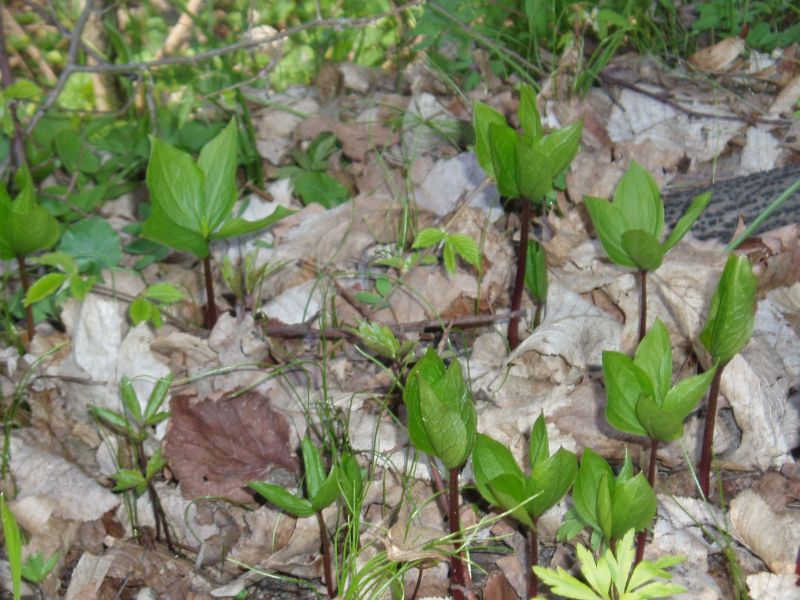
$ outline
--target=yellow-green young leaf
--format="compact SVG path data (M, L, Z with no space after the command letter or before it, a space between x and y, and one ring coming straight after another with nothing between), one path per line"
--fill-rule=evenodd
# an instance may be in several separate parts
M0 516L2 521L4 542L12 578L12 591L14 600L18 600L21 596L22 554L22 538L18 524L13 514L7 505L4 493L0 493Z
M413 249L426 248L433 246L443 241L448 235L442 230L438 228L425 228L417 234L412 247Z
M23 303L26 307L42 300L58 292L68 276L62 273L50 273L42 277L32 284L25 295Z
M136 423L142 423L142 412L138 397L132 382L127 376L123 376L120 382L120 393L122 400L123 406Z
M168 283L158 283L148 286L142 296L149 300L154 300L163 304L172 304L184 298L185 294L173 285Z
M716 362L724 365L746 346L750 339L754 328L756 293L758 281L752 270L748 259L744 256L737 256L732 254L729 257L711 302L707 323L700 336L700 340Z
M476 101L473 106L473 125L475 132L476 139L475 146L475 153L479 164L489 178L496 178L493 164L491 144L489 138L489 128L491 124L500 125L506 125L506 118L500 113L486 104Z
M451 275L455 273L456 269L456 264L455 253L452 244L450 244L448 239L445 243L443 249L443 259L445 268L447 273Z
M525 480L509 475L501 475L489 481L486 485L497 500L497 505L505 510L512 510L511 515L528 528L532 528L534 524L529 514L528 506L530 502L526 495L525 484Z
M580 600L603 600L603 597L593 592L591 588L576 578L571 575L560 566L555 570L542 567L537 565L532 568L541 581L550 587L552 593L568 598Z
M155 326L154 320L156 316L160 318L160 311L153 303L143 298L137 298L129 305L129 316L133 325L135 326L143 322L153 322Z
M145 425L150 426L154 424L153 419L157 417L157 412L163 404L166 399L174 378L174 374L170 373L168 375L159 378L156 382L151 392L146 405L144 415L144 419Z
M531 240L528 245L525 278L525 285L533 301L538 304L544 304L547 298L548 284L548 274L545 250L541 244L535 240Z
M531 145L540 139L543 133L540 116L536 103L536 95L532 88L526 84L520 87L520 100L517 115L523 131L523 138L528 145Z
M41 94L41 88L32 81L23 79L18 79L3 90L3 96L5 99L28 100L36 100Z
M658 317L638 346L634 356L634 363L646 373L653 385L656 400L660 406L670 389L672 378L672 355L669 334L662 321Z
M376 323L369 323L365 321L360 323L357 332L363 344L372 351L380 355L391 359L395 358L400 347L400 344L395 335L387 326Z
M638 229L631 229L623 232L621 239L622 246L626 254L634 263L639 270L644 271L653 271L660 267L663 259L663 252L660 244L657 238L648 232Z
M143 492L147 484L147 482L140 472L130 469L122 469L111 476L115 480L116 484L111 490L115 492L121 492L133 489L138 496Z
M636 266L623 247L622 242L622 236L626 228L626 224L618 208L604 199L591 197L584 197L584 203L603 247L610 259L618 265L632 267Z
M467 235L458 233L454 233L447 236L447 241L453 248L458 255L467 263L476 268L479 267L481 258L479 248L477 242L471 237Z
M256 481L248 482L248 486L274 505L294 516L299 517L305 517L312 516L315 512L311 504L307 499L298 497L292 494L282 487L272 484Z

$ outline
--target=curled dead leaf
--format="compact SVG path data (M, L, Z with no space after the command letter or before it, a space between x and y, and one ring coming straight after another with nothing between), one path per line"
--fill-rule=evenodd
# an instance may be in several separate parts
M738 37L731 37L722 40L712 46L700 50L691 56L688 61L700 70L716 72L727 70L738 56L744 51L745 45L745 41Z

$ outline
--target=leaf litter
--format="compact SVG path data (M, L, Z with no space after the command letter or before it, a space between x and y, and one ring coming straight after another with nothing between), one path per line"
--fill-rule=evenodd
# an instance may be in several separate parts
M458 145L459 121L469 120L469 109L423 72L411 72L411 92L368 101L364 79L378 74L341 65L342 75L359 94L331 96L340 109L360 108L354 120L324 115L312 89L296 89L272 99L294 110L263 109L254 113L258 151L272 170L286 164L291 150L330 130L338 137L355 192L353 200L325 212L312 204L249 241L214 243L234 259L265 238L272 247L259 249L257 260L286 264L263 285L263 302L252 315L223 315L209 336L181 324L199 320L200 312L188 302L160 331L127 326L121 301L94 293L64 309L69 349L54 355L42 369L26 397L36 419L11 437L11 470L19 492L12 509L31 538L31 547L61 552L60 569L73 569L66 590L53 577L44 583L47 596L107 598L125 577L163 598L227 597L268 580L228 560L305 579L322 577L315 519L295 519L256 501L245 483L263 478L299 490L297 445L309 426L335 415L357 454L379 457L363 517L375 527L369 538L398 560L443 558L429 543L445 535L447 526L432 497L429 468L423 460L411 466L406 430L382 407L388 380L384 371L344 340L362 318L395 327L401 340L440 342L425 328L403 331L409 322L453 320L443 336L457 347L477 402L480 430L497 438L521 458L530 424L544 411L552 450L592 448L608 459L645 455L643 440L614 432L604 419L605 394L599 373L602 350L632 351L636 345L637 285L632 275L611 265L589 233L580 199L586 194L608 197L632 156L664 183L703 177L710 162L723 174L770 168L790 155L778 131L746 123L740 99L730 95L722 104L705 84L650 64L647 59L623 57L612 62L600 79L617 90L612 101L597 87L582 100L562 101L553 76L540 97L546 123L553 126L585 117L584 144L556 201L563 215L549 214L542 232L552 278L547 310L540 328L525 331L522 344L508 355L501 322L459 331L458 321L475 312L501 314L508 305L513 265L512 220L497 203L494 185L486 185L472 153ZM664 466L656 491L678 489L677 494L659 493L659 511L646 558L677 552L690 557L674 577L696 598L729 598L725 580L713 576L712 558L722 551L721 535L730 535L754 598L789 598L797 546L798 477L793 455L799 445L798 225L762 237L752 253L762 285L754 340L729 366L721 384L730 435L716 438L724 488L746 471L751 482L726 498L722 510L693 499L683 451L665 447L658 452ZM156 486L180 544L196 562L171 557L161 548L132 545L121 498L110 491L108 452L87 414L88 405L119 409L117 383L124 374L135 379L140 397L147 397L153 380L171 371L184 378L170 401L170 424L157 433L167 461L165 480ZM720 242L681 241L650 280L651 314L667 324L677 365L710 364L697 338L725 258ZM417 203L417 227L437 226L481 240L482 274L462 264L449 276L438 262L392 263L404 216L402 201L408 181ZM506 527L504 556L498 556L483 589L486 598L515 598L525 593L520 535ZM9 398L22 369L65 336L45 326L40 326L30 354L8 368L2 391ZM177 281L198 298L202 286L185 264L158 264L144 271L152 281ZM553 564L569 565L570 550L554 541L555 529L566 508L563 503L544 516L539 539L553 550ZM693 61L700 70L720 70L741 60L737 43L726 41ZM442 561L423 572L419 596L447 593L447 566ZM515 95L502 88L489 97L472 94L509 115L516 113ZM694 415L679 444L691 458L698 450L700 424ZM326 342L327 373L320 367L319 335L334 325L343 335ZM153 526L147 495L141 496L138 511L145 527ZM256 195L248 199L258 219L272 207ZM295 325L292 336L271 335L271 328ZM286 182L270 186L287 202ZM363 292L378 293L380 303L363 302ZM329 530L336 527L335 513L323 513ZM403 115L400 132L389 121Z

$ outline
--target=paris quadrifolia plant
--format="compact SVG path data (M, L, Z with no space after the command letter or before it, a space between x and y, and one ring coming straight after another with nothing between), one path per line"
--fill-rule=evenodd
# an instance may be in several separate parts
M661 265L664 255L682 239L706 207L711 197L710 191L695 197L686 212L678 221L662 244L661 240L664 224L664 206L655 179L640 165L633 160L616 188L612 203L600 198L586 197L584 202L604 250L612 261L618 265L638 269L640 290L639 340L645 336L647 317L647 298L646 277L648 272L655 270Z
M477 415L470 390L463 376L458 360L453 360L448 367L433 349L429 348L424 356L410 371L407 378L403 396L408 415L408 429L410 441L416 449L440 460L449 474L448 507L448 521L453 544L456 550L451 557L451 592L454 600L463 600L466 578L462 555L462 533L460 527L460 495L458 477L461 470L471 455L475 443L477 431Z
M349 511L354 512L362 494L363 477L357 461L352 454L343 454L327 473L324 464L321 452L307 435L301 442L301 452L304 464L306 497L295 495L278 485L257 481L248 482L249 487L270 502L291 515L300 518L315 516L318 522L322 551L324 576L329 598L335 598L337 590L333 574L331 544L329 534L323 518L322 511L342 497Z
M635 562L633 544L634 532L632 528L624 534L614 548L604 548L596 561L589 549L580 544L576 545L576 550L581 572L585 583L574 577L560 567L553 569L535 566L534 570L541 580L551 588L551 592L565 598L580 600L646 600L652 598L666 598L687 592L684 587L669 582L671 575L666 569L685 561L685 557L669 555L663 556L655 561L645 561Z
M153 510L157 541L164 539L170 550L174 551L169 525L152 480L162 470L166 463L159 448L148 457L145 447L151 429L169 418L169 413L160 409L167 398L174 376L171 374L157 380L143 409L132 382L129 378L123 377L120 383L120 394L124 410L118 412L102 407L92 406L89 411L102 425L118 435L122 442L119 449L119 470L112 476L116 483L113 491L125 494L126 502L131 516L132 526L137 537L141 542L141 533L136 515L136 498L147 492Z
M238 196L236 178L238 159L238 136L235 120L231 121L223 130L203 147L196 162L187 154L160 140L153 138L146 176L152 204L150 215L143 224L142 237L179 249L190 252L203 261L206 296L206 324L209 329L214 326L217 316L209 248L212 240L241 236L266 228L292 212L280 206L267 217L254 221L247 221L232 214Z
M711 301L707 322L700 336L700 341L711 356L711 360L716 369L709 393L700 462L698 468L698 476L701 490L705 497L709 498L713 442L713 437L722 372L731 359L745 347L751 338L755 321L756 297L758 281L747 258L743 256L730 255L727 261L716 290Z
M563 498L573 484L578 470L577 458L573 453L561 448L551 456L544 416L540 413L531 430L528 455L529 475L524 473L507 447L489 436L478 434L472 458L476 486L483 497L491 504L506 510L527 530L529 543L529 596L538 596L538 582L533 567L538 564L538 547L537 524L539 517Z
M19 190L13 202L5 185L0 182L0 259L17 261L23 294L27 294L30 287L30 282L27 271L26 259L32 254L49 248L56 244L60 236L60 229L56 220L46 209L38 205L33 180L26 165L16 171L15 184ZM26 326L28 341L34 336L34 317L31 303L26 303Z
M567 168L577 152L582 132L582 122L575 123L545 135L536 103L535 93L528 85L520 88L520 101L517 116L522 129L521 134L510 126L502 114L485 104L476 101L473 112L473 123L476 137L475 152L478 161L486 175L494 179L501 195L520 202L520 237L514 286L510 310L515 312L520 308L525 277L532 203L543 203L545 197L553 188L553 179ZM514 318L509 321L508 338L509 344L512 349L519 345L518 318Z
M683 435L685 418L693 411L708 388L715 372L713 368L701 374L685 378L673 386L672 382L673 366L669 333L661 321L657 319L640 343L632 359L623 353L609 351L603 352L603 369L607 397L606 416L610 424L620 431L649 438L650 444L648 482L651 487L655 486L656 456L659 443L673 441ZM647 532L642 532L637 549L637 562L642 559Z

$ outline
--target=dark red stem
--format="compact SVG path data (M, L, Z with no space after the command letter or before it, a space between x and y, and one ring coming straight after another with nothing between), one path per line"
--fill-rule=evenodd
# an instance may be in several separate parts
M205 285L207 299L206 312L206 325L209 330L213 328L217 320L217 309L215 301L210 255L204 258L203 261Z
M25 257L20 254L17 258L21 284L23 292L23 297L26 295L30 286L30 283L26 269ZM25 307L26 317L26 328L29 344L34 335L34 321L33 308L30 304Z
M723 363L718 366L710 388L707 406L701 457L698 467L698 475L701 491L705 498L709 499L713 440L718 398L722 373L727 363Z
M164 536L164 540L170 552L175 553L175 548L171 536L165 513L159 497L151 480L147 480L147 487L148 495L150 499L152 507L156 529L156 541L161 541L161 532L163 527ZM147 478L147 459L144 448L143 442L137 442L136 446L137 462L140 472L145 479Z
M639 333L639 342L643 339L646 334L647 312L647 271L643 270L639 270L640 288L640 310Z
M655 439L651 439L649 462L648 469L648 482L654 490L657 470L657 451L659 441ZM639 532L637 539L637 547L634 565L638 565L642 560L644 556L644 552L647 538L647 530Z
M459 468L450 469L449 502L449 514L448 519L454 547L459 549L462 542L460 533L459 496L458 480ZM461 552L458 550L451 555L451 590L453 600L464 600L465 581L464 568L461 558Z
M538 565L539 559L538 534L537 529L537 520L534 520L534 524L529 533L529 562L528 566L529 584L529 597L538 597L538 577L532 568Z
M515 281L511 302L511 312L520 309L524 285L524 281L531 214L531 203L529 199L522 197L520 201L522 205L521 208L520 240L517 252L517 261ZM511 350L515 349L519 344L519 317L514 317L509 321L508 332L508 338L509 346Z
M335 589L333 580L330 547L330 543L321 510L316 512L319 529L322 548L322 553L325 581L329 598L335 598Z

